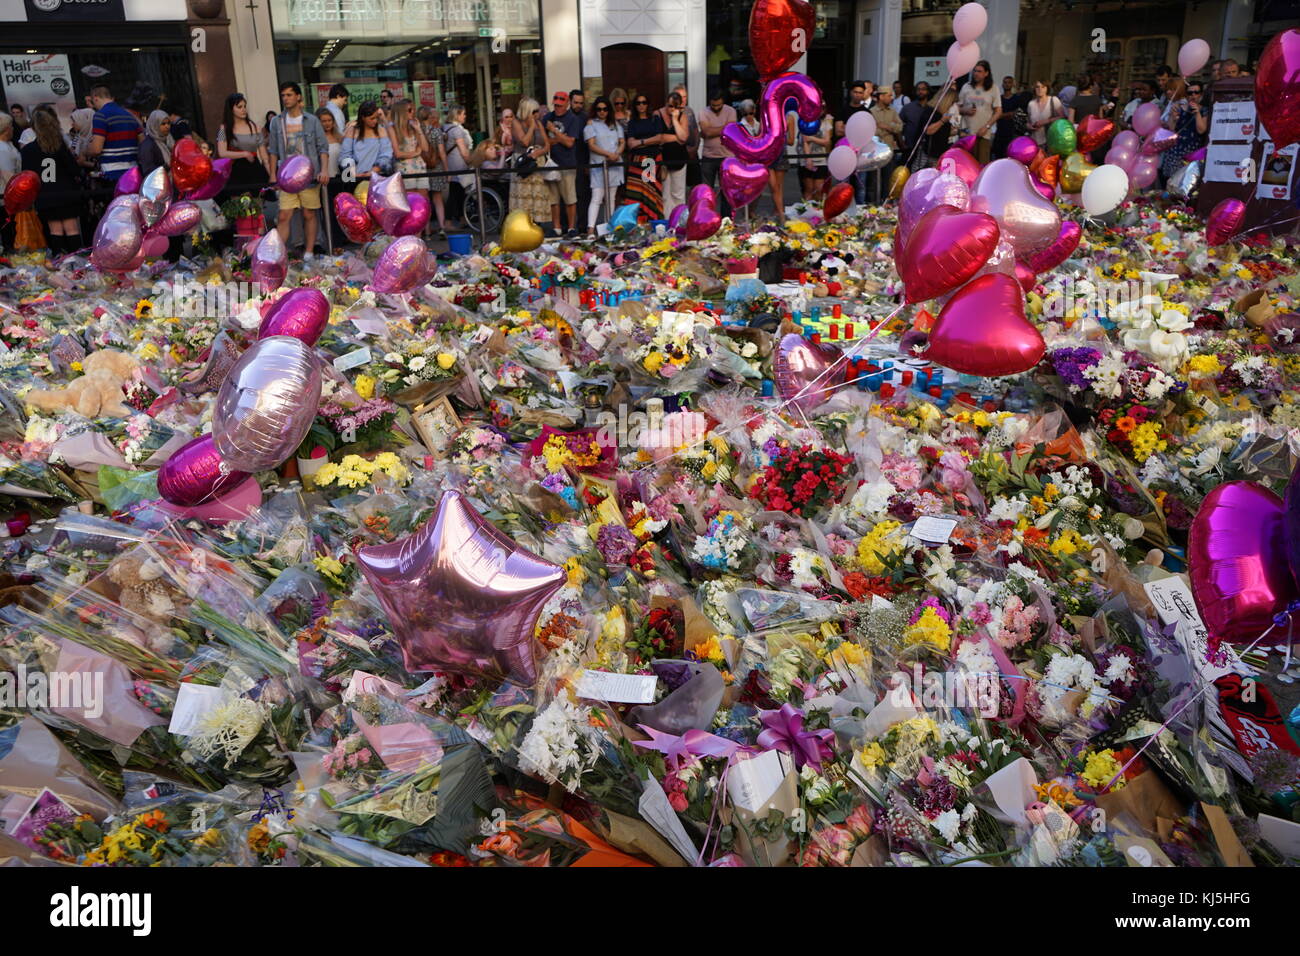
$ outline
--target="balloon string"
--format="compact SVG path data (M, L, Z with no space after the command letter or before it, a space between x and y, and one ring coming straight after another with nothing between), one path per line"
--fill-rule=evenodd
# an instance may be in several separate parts
M904 164L904 168L910 167L911 162L925 137L925 129L932 121L938 110L938 105L954 82L954 78L950 75L936 98L932 99L933 103L930 114L921 126L921 133L912 148Z
M1171 724L1174 720L1212 686L1211 682L1205 681L1199 689L1189 697L1187 701L1151 734L1143 745L1136 752L1131 759L1126 762L1106 785L1103 792L1108 792L1127 770L1141 755ZM1283 614L1279 614L1271 625L1243 651L1238 655L1243 657L1248 654L1276 628L1278 627ZM1294 604L1285 611L1285 616L1293 622L1292 613L1300 608Z
M765 417L779 414L788 406L795 402L824 378L833 372L848 359L849 351L874 338L884 326L890 322L905 307L906 303L900 303L889 315L872 326L868 332L854 340L845 351L813 380L808 383L795 394L767 412ZM740 421L721 429L714 429L712 433L713 437L729 434L750 421L753 416L747 416ZM681 453L704 444L711 439L706 437L698 439L673 450L668 457L674 457ZM661 464L664 459L658 459L632 469L633 473ZM831 391L854 382L847 382L837 386L821 389L825 391Z

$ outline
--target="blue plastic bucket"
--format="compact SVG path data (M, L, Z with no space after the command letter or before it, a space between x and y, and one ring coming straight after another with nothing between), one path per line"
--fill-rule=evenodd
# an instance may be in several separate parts
M461 256L470 254L472 250L472 234L454 234L448 236L449 249L451 253Z

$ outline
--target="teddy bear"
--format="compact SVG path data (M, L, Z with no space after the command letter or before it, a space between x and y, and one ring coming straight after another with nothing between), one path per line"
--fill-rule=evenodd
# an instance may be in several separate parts
M132 354L112 349L101 349L86 356L82 363L84 374L61 389L34 389L26 394L24 400L28 406L40 411L57 413L70 410L89 418L101 416L128 417L133 410L123 402L123 385L141 365Z
M165 569L161 563L146 555L135 553L120 555L107 569L107 578L120 588L116 602L125 610L159 624L167 624L172 616L184 613L178 605L186 603L182 592L173 586L165 575Z

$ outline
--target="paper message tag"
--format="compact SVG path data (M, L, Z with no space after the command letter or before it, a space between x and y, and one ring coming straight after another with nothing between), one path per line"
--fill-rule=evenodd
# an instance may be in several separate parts
M786 777L787 770L782 761L780 751L765 751L754 759L734 762L727 774L728 793L734 805L751 813L758 813L777 791Z
M637 675L588 670L584 670L578 681L576 689L578 696L588 699L609 702L647 704L653 703L655 690L658 678L654 675Z
M1200 615L1186 579L1181 574L1145 583L1144 588L1164 625L1175 625L1175 636L1183 646L1191 661L1203 678L1210 682L1235 671L1236 654L1227 645L1221 645L1222 651L1228 657L1226 666L1207 662L1208 642L1208 631Z
M183 683L179 687L171 719L167 732L181 736L189 736L195 733L204 717L221 706L230 695L221 687Z
M371 361L371 351L369 347L363 347L338 356L333 362L333 366L340 371L344 371L367 364Z
M936 516L922 516L916 520L910 531L910 535L926 543L942 545L948 541L959 519Z

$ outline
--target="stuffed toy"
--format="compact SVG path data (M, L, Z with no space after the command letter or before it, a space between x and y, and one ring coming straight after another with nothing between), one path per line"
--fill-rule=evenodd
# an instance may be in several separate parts
M188 603L184 594L174 587L165 575L165 568L154 559L142 554L124 554L112 562L107 571L107 578L121 589L116 601L125 610L159 624L167 624L172 616L181 614Z
M42 412L57 413L72 410L88 418L103 416L124 418L132 414L132 409L124 403L123 385L141 364L132 354L110 349L103 349L91 353L82 360L84 374L61 389L44 390L34 389L23 398L27 405Z

